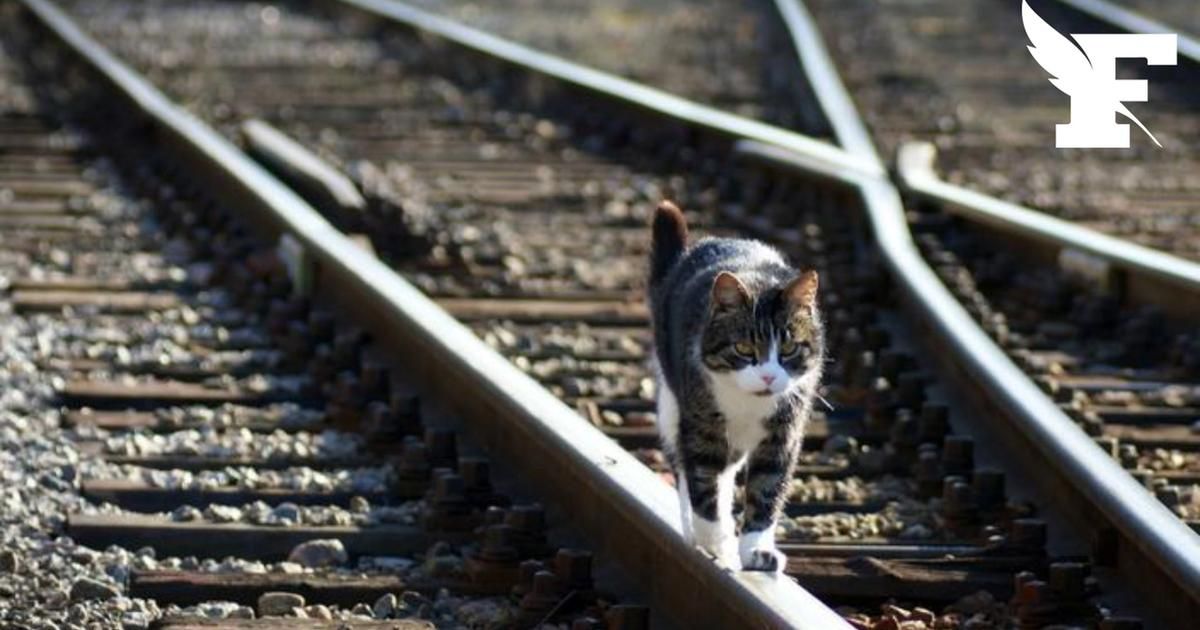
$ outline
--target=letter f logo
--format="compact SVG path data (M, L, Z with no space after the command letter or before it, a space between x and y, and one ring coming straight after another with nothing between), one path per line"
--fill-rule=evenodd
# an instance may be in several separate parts
M1061 148L1130 148L1129 125L1116 123L1116 114L1120 114L1134 123L1159 146L1157 139L1123 103L1148 101L1147 83L1143 80L1117 80L1116 75L1116 58L1143 58L1151 65L1175 65L1177 61L1177 36L1173 34L1071 34L1077 45L1059 33L1029 7L1027 0L1023 0L1022 14L1024 26L1031 45L1027 47L1036 61L1053 77L1049 82L1071 98L1071 119L1069 124L1056 124L1056 147Z

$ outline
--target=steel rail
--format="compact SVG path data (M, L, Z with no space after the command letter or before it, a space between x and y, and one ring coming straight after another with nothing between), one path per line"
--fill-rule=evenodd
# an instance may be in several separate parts
M911 142L901 146L897 161L897 172L900 184L910 197L935 204L949 213L1008 234L1046 244L1063 252L1081 252L1125 273L1118 289L1143 301L1153 301L1166 309L1180 314L1200 312L1200 264L1164 252L1115 237L1000 199L943 181L935 171L936 149L928 142Z
M427 357L414 379L456 411L472 419L471 429L492 451L500 454L570 515L572 521L637 580L651 604L684 627L795 628L818 630L849 627L847 622L794 582L759 573L727 571L686 545L679 532L678 506L674 494L655 474L491 348L392 270L331 226L317 211L218 133L166 98L161 92L92 39L49 0L19 0L49 34L63 44L151 126L159 142L225 203L242 211L270 236L288 236L302 244L313 264L314 290L343 306L395 353Z
M930 347L964 386L995 406L1019 433L1012 442L1024 449L1013 450L1035 466L1052 468L1057 479L1037 479L1056 496L1068 497L1076 524L1102 537L1108 535L1094 519L1101 518L1119 533L1121 545L1138 553L1118 553L1117 562L1136 588L1160 602L1166 592L1180 597L1174 600L1186 618L1200 614L1200 537L1107 455L1053 401L1033 383L974 320L933 271L915 246L899 191L888 181L878 178L860 178L855 187L882 257L915 313L919 324L939 341ZM795 39L805 39L805 45L797 46L815 95L846 95L821 100L838 143L861 157L868 152L880 159L873 146L857 137L865 126L821 41L812 37L817 30L809 11L796 9L786 11ZM750 159L810 176L820 176L786 150L752 140L739 143L737 150ZM988 217L995 222L1013 222L1013 217L993 214ZM1142 257L1149 267L1165 259ZM1148 558L1154 567L1144 567L1141 558ZM803 0L779 0L782 5ZM1190 267L1181 277L1191 279ZM951 353L938 352L939 348L951 348ZM967 218L983 220L979 214Z
M366 211L367 202L351 180L319 157L266 122L257 119L243 121L239 129L243 144L251 155L304 197L316 199L321 207L338 216Z
M1190 34L1181 32L1164 23L1145 16L1134 10L1116 5L1106 0L1058 0L1056 1L1092 18L1111 25L1119 29L1132 33L1158 34L1165 33L1177 34L1178 53L1194 63L1200 63L1200 40Z
M847 151L878 166L880 170L884 170L884 166L866 125L858 115L848 116L828 116L832 112L856 112L851 95L838 76L836 68L827 50L819 30L811 14L801 0L775 0L775 6L783 21L799 58L800 65L810 85L821 87L812 91L828 118L838 144Z
M335 0L339 3L389 20L523 68L538 75L550 77L582 89L719 133L732 140L747 138L785 147L834 169L880 177L887 175L881 164L850 154L822 141L688 100L661 90L543 52L468 26L448 18L438 16L401 2L389 0Z
M1136 558L1145 556L1164 574L1153 582L1158 592L1180 592L1193 612L1200 614L1200 536L1169 510L1112 459L1046 395L1028 377L979 326L928 265L914 243L899 193L890 183L863 177L854 187L861 200L875 240L893 279L900 285L918 326L938 340L927 348L933 351L948 349L952 352L934 354L946 362L947 374L958 374L959 384L991 403L1018 432L1030 466L1052 470L1059 478L1053 481L1042 479L1056 495L1075 494L1071 502L1076 525L1096 532L1098 515L1119 532L1127 545L1139 554L1118 554L1123 569L1142 575L1146 569ZM785 149L749 141L739 144L738 151L752 161L810 176L815 175Z

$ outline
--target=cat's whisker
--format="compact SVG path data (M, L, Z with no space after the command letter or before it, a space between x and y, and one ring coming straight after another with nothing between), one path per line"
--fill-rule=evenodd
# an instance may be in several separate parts
M823 403L830 412L835 411L834 406L826 399L821 395L819 393L815 393L815 397Z

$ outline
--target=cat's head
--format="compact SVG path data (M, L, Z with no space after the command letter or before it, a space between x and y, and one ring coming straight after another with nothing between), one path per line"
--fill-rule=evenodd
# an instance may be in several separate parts
M715 375L729 379L745 394L759 396L777 396L783 394L801 377L820 370L823 359L823 335L817 304L818 274L814 271L806 271L785 282L754 293L733 273L721 272L714 279L711 290L710 311L701 339L701 358L706 368Z

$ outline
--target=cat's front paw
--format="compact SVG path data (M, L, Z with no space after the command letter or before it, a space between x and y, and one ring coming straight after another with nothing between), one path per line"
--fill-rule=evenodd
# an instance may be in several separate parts
M697 546L710 555L716 558L719 564L736 571L743 568L739 556L736 541L732 538L708 544L697 541Z
M786 566L786 556L776 548L774 537L774 527L764 531L743 533L739 546L740 559L744 570L751 571L760 571L774 573L782 573Z
M773 573L782 573L786 566L786 556L777 549L751 549L741 554L741 561L743 570L750 571L759 571Z
M733 570L741 570L741 564L738 551L737 540L731 532L727 532L722 525L697 518L693 525L694 545L716 558L719 563Z

